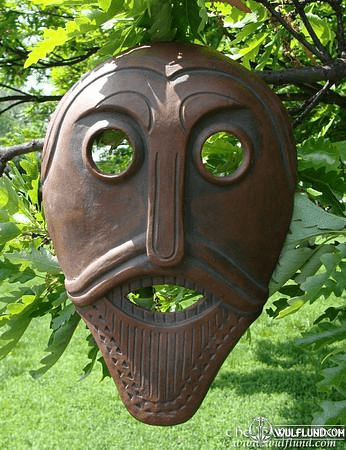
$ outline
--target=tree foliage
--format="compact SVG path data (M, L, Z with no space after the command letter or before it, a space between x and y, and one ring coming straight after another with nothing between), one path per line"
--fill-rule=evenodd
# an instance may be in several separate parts
M346 353L343 347L346 337L346 200L345 196L346 138L346 73L345 6L341 0L294 0L290 2L225 0L221 2L208 2L200 0L25 0L19 5L11 0L0 0L0 143L5 147L0 154L0 171L6 171L0 179L0 328L0 358L5 357L17 344L31 321L48 314L51 318L51 335L41 367L32 372L32 376L40 376L52 366L64 352L80 319L64 288L64 278L57 263L46 228L39 181L39 153L28 153L41 148L48 119L62 95L86 72L105 60L135 45L156 41L180 40L213 47L256 73L265 80L283 101L295 130L298 164L298 179L294 213L290 230L278 265L269 287L275 298L273 306L266 311L277 320L283 320L289 314L301 313L312 303L317 301L325 305L325 310L308 333L300 340L299 345L327 348L327 353L321 365L321 381L317 384L321 392L330 392L333 400L323 402L314 419L315 423L343 423L346 416ZM164 285L133 293L130 300L149 308L167 311L181 308L196 300L196 294L184 288ZM212 170L223 162L222 152L208 146L205 157ZM89 374L97 360L103 361L89 336L89 360L84 369L84 375Z

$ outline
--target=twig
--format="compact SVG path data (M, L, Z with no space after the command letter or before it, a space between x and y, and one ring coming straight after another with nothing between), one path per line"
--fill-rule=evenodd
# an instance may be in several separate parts
M100 48L98 47L94 47L87 50L85 54L64 59L62 58L58 60L53 60L41 61L31 67L34 69L46 69L56 67L60 67L69 66L83 62L98 51ZM9 67L14 66L23 67L23 61L27 58L27 54L23 54L20 58L12 59L0 59L0 67Z
M45 9L41 9L38 11L41 16L45 15L46 16L52 16L59 17L65 19L72 19L72 21L75 17L73 15L61 14L54 13L50 12ZM18 15L24 15L24 12L19 10L17 10L11 9L13 10L9 10L6 12ZM37 11L29 12L31 11L25 11L25 15L37 15Z
M83 62L98 51L101 49L98 47L93 47L88 50L85 54L78 56L76 56L69 58L59 60L47 61L48 62L40 61L37 65L33 65L32 68L36 69L43 68L47 68L60 67L69 66Z
M235 7L240 10L247 13L251 13L252 11L243 3L239 0L216 0L222 3L227 3L234 7Z
M341 96L335 92L331 91L326 92L320 96L320 101L329 104L334 104L346 109L346 97ZM305 92L296 92L292 93L281 93L277 95L282 101L295 102L299 102L308 100L312 96Z
M21 90L17 88L15 88L12 86L7 85L2 83L0 83L0 87L10 90L12 90L19 93L24 95L28 95L28 94Z
M310 111L317 105L320 100L321 96L327 91L328 91L333 84L331 81L327 81L325 85L312 97L310 101L306 102L308 103L306 107L302 113L293 123L293 127L295 127L302 123L303 120Z
M13 146L6 148L0 148L0 175L1 177L6 167L8 162L17 156L29 153L36 151L42 151L43 147L43 140L35 140L26 144Z
M293 36L306 48L313 54L319 58L323 63L330 63L330 56L327 57L307 41L302 34L298 33L284 18L275 8L275 5L271 4L269 0L255 0L264 6L276 19L279 23L283 25L288 32Z
M0 111L0 115L19 105L25 102L23 101L18 101L1 110Z
M344 15L342 0L326 0L331 6L334 10L337 18L337 28L336 33L337 37L338 51L340 57L346 59L346 43L344 25L343 23Z
M332 59L322 44L320 40L317 36L308 19L305 13L304 6L297 0L293 0L296 10L299 14L312 40L320 52L324 57L327 61L332 61Z

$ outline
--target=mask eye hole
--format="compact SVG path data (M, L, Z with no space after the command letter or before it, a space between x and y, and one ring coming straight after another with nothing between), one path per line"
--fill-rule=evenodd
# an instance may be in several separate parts
M145 149L140 130L132 120L126 116L118 116L115 114L103 113L87 118L91 123L83 134L82 149L82 158L85 166L91 175L106 183L114 184L122 182L135 174L139 169L143 161Z
M229 177L233 175L242 164L244 160L245 151L242 143L240 139L232 133L225 131L219 131L211 135L205 140L200 153L201 160L204 170L217 179L221 179L225 177Z
M127 171L133 163L135 158L135 152L130 138L124 131L112 128L103 130L95 134L89 144L91 161L97 171L102 174L107 175L118 175Z
M247 134L243 129L231 126L226 122L216 124L212 123L205 126L203 122L196 130L196 137L192 136L193 153L194 161L197 168L201 175L210 183L222 186L240 182L243 177L247 174L251 167L253 158L252 142Z

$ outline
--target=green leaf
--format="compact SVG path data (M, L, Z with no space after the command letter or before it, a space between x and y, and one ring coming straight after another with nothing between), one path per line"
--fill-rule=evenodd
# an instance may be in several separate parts
M335 251L335 246L326 244L318 247L312 253L312 254L308 260L304 265L300 267L300 272L295 278L295 282L300 284L304 282L307 278L314 275L322 265L321 257L327 253L331 253Z
M149 35L152 42L171 41L176 33L176 30L172 28L172 7L171 3L167 0L155 0L151 2L150 9L150 13L152 21L152 25L149 31Z
M35 295L21 295L20 299L22 303L12 303L7 306L8 311L10 312L11 316L19 314L29 305L35 301L36 297Z
M275 38L265 45L266 50L263 55L258 58L257 64L255 68L256 71L260 71L263 70L266 65L266 64L270 62L274 46L276 45Z
M2 176L0 179L0 208L6 210L10 215L16 213L18 210L19 200L19 196L8 177Z
M57 5L66 3L66 0L32 0L33 4L42 5L44 6Z
M249 36L253 35L253 34L258 28L262 26L262 22L253 22L248 24L244 27L242 29L237 35L237 37L232 41L231 41L230 45L233 46L237 44Z
M339 354L334 357L332 362L336 364L334 367L330 367L326 368L321 371L323 378L317 385L320 391L327 392L332 391L334 388L342 393L346 394L346 353L342 353L344 354Z
M45 58L47 54L53 51L56 47L65 43L68 39L68 31L60 27L55 30L45 28L44 31L43 40L37 44L34 48L29 54L28 58L24 64L24 68L27 68L36 63L41 59ZM73 30L69 30L70 32Z
M5 223L0 223L0 246L4 245L7 242L13 239L18 236L21 232L21 231L14 222L7 222Z
M334 286L330 277L334 275L340 263L346 256L346 244L339 244L334 248L333 252L323 252L320 257L320 261L324 264L326 270L305 278L300 287L303 290L307 292L304 297L305 301L309 301L311 302L315 300L323 294L327 297L321 288L325 285L329 285L334 291Z
M326 309L322 315L317 318L314 322L314 324L317 324L323 320L328 319L331 321L335 320L338 316L339 315L341 315L341 318L345 318L346 320L346 307L342 306L340 307L330 307Z
M311 188L320 193L319 202L327 206L332 206L334 212L341 215L345 214L345 205L342 199L346 190L346 185L343 173L342 165L340 159L342 145L338 145L321 136L317 138L313 137L307 140L298 147L298 165L299 177L302 182L305 190Z
M26 308L19 313L12 316L0 316L0 326L6 326L7 330L0 335L0 341L9 341L4 345L0 347L0 360L9 354L16 346L26 330L30 323L32 319L31 314L31 310L30 306Z
M67 321L72 317L75 312L75 306L71 303L64 308L53 318L51 323L51 327L53 330L57 330L59 328Z
M338 152L340 156L340 158L344 165L345 163L346 165L346 141L338 141L340 142L335 142L334 145L337 149Z
M240 49L237 55L234 55L233 59L237 59L242 58L242 62L245 67L251 70L250 62L255 60L258 54L260 47L267 37L267 33L259 33L255 38L248 41L247 44Z
M36 370L30 371L31 376L34 378L38 378L48 371L59 359L62 355L67 347L80 320L80 316L76 313L74 314L64 321L60 327L53 331L49 341L48 346L46 350L49 354L41 360L42 367ZM64 315L64 310L60 313ZM70 308L70 304L69 306L66 308Z
M30 160L27 156L27 158L20 160L20 166L25 170L25 174L23 177L28 186L27 193L33 205L38 204L38 195L40 182L39 175L39 168L36 160Z
M342 425L346 423L346 400L341 401L323 401L320 405L324 412L315 414L313 420L312 424L321 425L333 425L342 424Z
M341 325L339 324L325 322L319 323L317 327L315 327L308 333L302 338L296 340L297 345L308 346L306 345L316 344L320 347L339 341L346 339L346 321L342 321Z
M198 27L197 32L198 34L202 32L204 29L208 21L208 15L207 10L205 6L205 1L203 0L197 0L197 5L199 9L199 17L201 18L200 23Z
M334 231L346 230L346 219L329 213L320 208L308 199L306 195L300 194L296 194L295 201L295 208L290 230L288 237L287 242L291 244L298 244L299 242L303 242L313 237L329 234Z
M10 217L7 211L5 210L1 210L0 208L0 222L8 222L10 218Z
M103 381L105 378L110 377L111 377L111 375L109 371L108 367L103 357L100 357L98 360L98 362L100 362L102 369L102 373L101 380L99 381Z
M20 266L12 263L8 260L2 261L0 259L0 285L5 282L14 283L19 283L23 285L29 281L36 277L36 273L29 268L22 271L19 270Z
M305 305L305 301L300 297L296 298L292 298L288 300L288 302L289 306L284 308L285 309L281 310L277 316L277 318L282 318L287 316L287 315L295 313Z
M308 12L306 15L312 27L318 38L322 43L323 45L332 44L335 38L335 34L331 27L331 25L326 18L322 18L315 14ZM306 37L310 37L309 33L304 24L301 21L302 31Z
M90 361L83 369L83 374L80 379L81 380L85 379L88 375L89 376L97 360L97 356L99 355L99 349L91 333L90 333L87 338L88 346L89 347L88 358Z
M338 146L323 137L316 138L312 137L298 147L299 165L299 169L303 170L307 168L313 167L317 170L322 167L324 167L326 171L339 171L339 154L340 154Z
M300 268L304 266L315 253L315 249L310 246L309 242L320 236L329 235L337 231L345 231L346 227L346 219L326 212L322 209L318 207L308 199L306 195L298 193L295 196L294 209L289 232L286 239L278 264L273 274L269 288L271 295L287 282ZM316 264L316 260L311 263Z
M112 1L113 0L98 0L98 3L101 9L106 12L108 11L111 5Z
M29 284L31 283L21 283L19 282L10 284L6 282L3 282L0 291L0 303L6 304L16 303L22 296L27 295L31 295L33 292ZM1 312L5 315L0 317L4 318L5 321L10 317L7 314L7 305Z
M48 273L52 275L57 275L62 272L60 267L55 256L52 255L47 249L43 248L37 250L32 247L30 252L24 250L20 252L14 253L7 253L6 258L10 261L15 264L20 264L25 267L29 265L35 270Z

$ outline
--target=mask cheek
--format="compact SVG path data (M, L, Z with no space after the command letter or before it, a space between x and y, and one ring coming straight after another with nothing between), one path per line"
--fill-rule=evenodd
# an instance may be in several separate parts
M60 193L50 198L46 206L49 217L54 217L54 221L48 223L50 234L54 240L55 250L63 270L69 279L75 278L94 261L101 257L111 249L116 248L144 232L146 225L146 207L135 186L106 186L102 191L94 191L89 187L88 193L81 191L78 196L68 197ZM59 240L53 237L59 235ZM62 203L66 206L61 208Z

